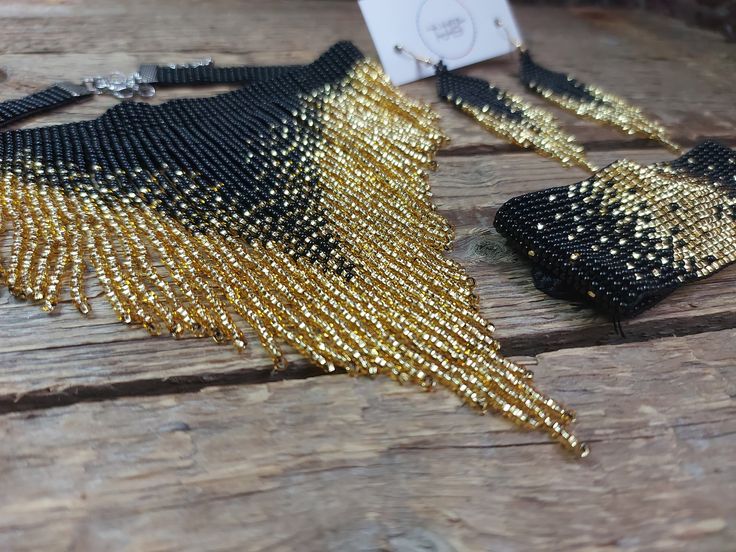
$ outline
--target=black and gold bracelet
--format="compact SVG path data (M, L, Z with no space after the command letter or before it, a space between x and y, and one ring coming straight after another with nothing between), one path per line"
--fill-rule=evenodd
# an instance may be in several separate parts
M625 160L618 161L596 172L592 177L569 186L552 188L514 198L503 205L495 218L495 226L533 265L534 281L538 288L553 296L587 302L608 313L616 320L634 315L652 306L683 284L704 278L736 260L736 152L716 142L706 141L673 161L644 166Z

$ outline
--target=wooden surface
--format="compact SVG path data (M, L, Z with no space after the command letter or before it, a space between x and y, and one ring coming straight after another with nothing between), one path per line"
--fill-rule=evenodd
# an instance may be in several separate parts
M440 168L432 180L438 206L458 229L454 257L465 264L477 281L483 313L495 323L506 353L534 368L540 387L578 410L577 432L594 450L584 462L571 459L540 435L523 433L494 416L476 416L442 390L430 395L380 379L372 381L324 375L292 353L290 369L276 376L256 342L245 355L200 339L149 338L143 330L118 324L93 281L89 282L94 314L83 320L67 302L54 315L0 293L0 550L281 550L502 551L563 550L734 551L736 519L736 266L680 291L625 326L626 338L617 337L609 321L577 306L551 299L532 288L528 270L491 228L497 206L517 194L575 181L585 174L509 146L435 100L432 80L405 86L407 93L434 103L453 142L440 153ZM307 62L335 41L347 37L368 53L373 49L354 1L138 2L34 0L1 4L0 67L7 75L0 97L14 98L48 82L118 69L131 70L141 62L180 62L210 55L220 64ZM519 8L517 16L539 61L621 94L661 119L686 146L707 135L736 146L736 48L716 34L686 27L680 22L631 11ZM672 158L650 143L556 112L567 128L580 138L598 165L623 157L646 162ZM464 70L519 93L511 56ZM31 122L47 124L95 117L114 100L99 98ZM176 89L158 98L210 94L217 89Z

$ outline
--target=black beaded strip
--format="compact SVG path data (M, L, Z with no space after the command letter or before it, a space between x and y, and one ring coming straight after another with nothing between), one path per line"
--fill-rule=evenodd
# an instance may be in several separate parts
M512 109L511 103L506 98L504 92L483 79L450 73L444 64L440 63L437 67L437 91L440 98L451 103L459 98L463 101L481 109L485 108L509 120L519 122L523 119L523 111Z
M217 84L227 84L265 81L284 76L304 68L299 65L269 66L245 66L219 67L211 64L192 67L180 67L158 66L152 67L155 77L149 77L145 81L167 86L174 85ZM143 66L139 72L143 74L148 72L150 66Z
M63 172L51 184L67 187L69 192L80 187L109 201L111 206L121 201L143 201L177 219L194 231L204 230L215 221L236 230L248 240L279 240L293 243L293 256L307 257L349 277L353 268L337 253L338 243L327 228L328 218L319 212L319 192L315 181L311 187L302 185L290 202L283 201L292 184L284 175L283 166L297 167L306 173L315 170L303 161L304 149L291 147L293 143L319 139L319 125L303 123L319 119L299 99L316 88L339 81L363 56L351 43L339 43L311 64L288 70L279 79L256 82L245 88L208 98L174 100L155 106L141 102L121 102L93 121L0 133L0 169L33 181L34 166L53 167ZM186 179L196 179L200 185L195 188L185 186ZM76 184L62 175L72 171L79 180ZM150 180L168 184L153 187ZM279 72L266 70L262 74L273 75Z
M534 283L538 288L555 297L589 302L618 319L636 314L652 306L684 283L704 278L736 260L736 152L716 142L706 141L674 161L643 167L627 161L619 161L600 170L589 179L566 187L557 187L520 196L505 203L497 213L494 224L499 233L503 235L534 264Z
M155 84L159 86L171 86L221 84L241 84L266 81L296 73L303 70L305 66L295 65L273 66L246 66L218 67L211 64L196 66L168 66L142 65L139 70L140 82ZM21 98L0 102L0 127L40 113L55 109L87 99L95 93L86 86L63 82Z
M22 98L0 102L0 127L22 119L26 117L50 110L83 100L87 98L93 94L83 87L69 83L57 83L45 89L29 95Z
M602 103L601 99L591 94L586 85L578 80L560 72L556 72L545 68L534 62L528 50L525 49L520 51L520 71L519 75L522 83L530 89L534 90L541 85L547 90L564 97L573 98L583 102L598 103Z

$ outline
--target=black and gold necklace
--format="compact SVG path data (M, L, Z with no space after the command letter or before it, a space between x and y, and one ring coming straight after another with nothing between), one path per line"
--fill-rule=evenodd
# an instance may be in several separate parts
M0 133L0 231L13 234L10 258L2 260L3 278L14 295L39 302L47 310L52 310L66 289L82 314L89 311L82 275L92 270L122 322L142 324L152 333L193 334L245 347L244 325L251 326L278 368L284 364L282 346L286 343L326 370L343 369L360 376L381 374L426 388L442 384L478 410L494 410L528 428L541 429L580 456L588 451L567 429L574 414L533 388L530 373L501 356L491 325L479 315L472 280L458 264L442 256L453 241L452 229L432 204L428 178L436 151L445 139L437 125L437 116L428 108L404 97L376 66L350 44L340 42L310 65L278 68L145 67L132 85L250 81L244 88L209 98L176 100L156 106L124 101L93 121ZM6 121L83 96L86 90L63 85L51 95L7 112Z

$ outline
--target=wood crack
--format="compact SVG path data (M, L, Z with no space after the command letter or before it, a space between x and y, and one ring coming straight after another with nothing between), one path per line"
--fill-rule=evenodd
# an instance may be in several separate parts
M520 154L539 155L535 151L523 149L510 143L500 143L496 144L469 144L453 147L452 144L443 148L438 152L437 157L468 157L484 155L497 155L513 153ZM612 150L643 150L662 149L661 144L645 138L638 138L626 140L601 140L580 142L588 152L608 152ZM682 146L683 150L688 150L704 140L712 137L700 136L695 139L677 135L673 140ZM712 138L730 147L736 146L736 136L719 136Z
M583 332L572 332L562 329L536 336L531 341L528 336L522 335L503 337L499 335L504 354L515 356L535 356L543 353L565 349L603 345L614 345L644 342L667 337L680 337L702 333L732 329L736 328L736 316L731 312L721 314L705 314L667 320L667 324L663 324L661 320L639 322L635 319L628 324L624 320L623 327L625 338L616 334L611 323L588 328Z
M226 372L210 372L161 378L144 378L112 383L76 385L60 388L35 389L25 393L12 393L0 394L0 415L69 406L81 402L98 402L129 397L157 396L197 392L210 387L254 385L289 380L299 380L331 374L301 359L290 363L286 370L275 372L269 367L251 368ZM619 337L609 327L591 328L584 333L563 331L551 332L533 340L526 336L513 336L501 339L504 354L515 357L534 357L540 354L596 345L622 345L646 342L667 337L680 337L702 333L736 328L735 320L732 313L721 317L705 316L679 320L672 326L664 328L660 325L643 324L626 329L626 338ZM56 348L72 349L86 346L85 343ZM346 373L341 370L334 373Z
M21 394L0 394L0 415L22 412L70 406L82 402L99 402L129 397L159 396L199 392L206 388L269 383L295 379L304 379L324 375L332 375L305 362L291 363L286 370L276 371L269 369L246 369L225 373L206 373L162 378L139 379L108 384L77 385L56 389L40 389Z

